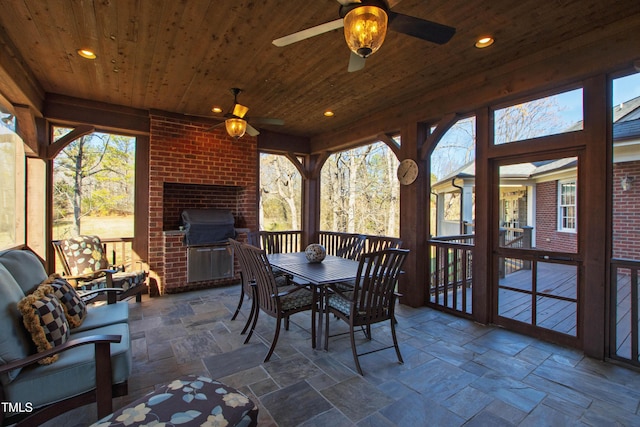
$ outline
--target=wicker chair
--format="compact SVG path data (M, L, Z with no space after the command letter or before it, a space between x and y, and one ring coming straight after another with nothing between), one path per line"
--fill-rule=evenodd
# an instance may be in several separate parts
M359 356L394 347L399 361L403 363L396 336L394 312L396 297L401 296L395 292L397 280L409 251L401 249L387 249L383 251L366 253L361 256L356 280L353 290L346 292L337 286L330 286L331 292L327 292L325 304L326 312L326 325L325 350L328 350L330 318L330 313L349 324L349 332L354 360L358 372L363 375L359 360ZM394 345L381 348L358 354L354 335L356 327L362 328L367 338L371 341L371 325L389 320Z
M246 344L251 337L256 325L258 317L260 311L276 319L276 328L271 346L264 360L266 363L273 354L280 332L282 320L296 313L308 310L312 311L311 331L313 344L315 347L315 312L317 305L316 294L305 287L293 285L286 289L278 288L276 279L265 251L251 245L241 244L241 249L246 255L250 270L255 282L256 289L254 293L258 309L253 318L251 329L245 341Z

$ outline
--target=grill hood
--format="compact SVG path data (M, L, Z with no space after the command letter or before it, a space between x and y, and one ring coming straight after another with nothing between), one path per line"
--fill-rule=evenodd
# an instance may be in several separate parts
M226 242L230 238L235 238L237 233L234 226L235 222L233 215L229 210L213 209L185 209L181 215L185 230L185 244L189 246L196 245L202 245L222 243Z

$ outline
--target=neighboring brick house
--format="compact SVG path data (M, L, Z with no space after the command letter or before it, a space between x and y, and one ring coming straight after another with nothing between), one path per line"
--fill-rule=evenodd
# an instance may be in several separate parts
M501 225L507 232L507 243L512 231L532 226L532 247L543 250L566 252L577 252L577 170L575 157L548 161L505 166L500 169L501 183L500 218ZM613 219L613 254L614 258L640 259L640 96L614 108ZM431 186L437 198L435 219L431 225L435 235L443 236L473 232L473 205L475 186L475 163L470 163Z

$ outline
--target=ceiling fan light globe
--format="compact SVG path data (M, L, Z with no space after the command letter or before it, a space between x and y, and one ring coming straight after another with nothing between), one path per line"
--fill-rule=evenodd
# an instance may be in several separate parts
M388 18L387 14L382 8L375 6L361 6L353 9L344 16L344 29L345 39L351 51L364 58L374 53L380 48L384 41L387 32Z
M246 131L247 123L245 120L238 118L231 118L226 120L225 121L225 127L229 135L234 138L237 139L243 136Z

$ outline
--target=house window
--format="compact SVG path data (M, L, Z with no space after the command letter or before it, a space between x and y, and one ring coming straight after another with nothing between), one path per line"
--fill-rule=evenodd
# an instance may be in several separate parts
M577 232L577 205L576 180L571 180L569 181L559 181L558 194L558 230L566 232Z

